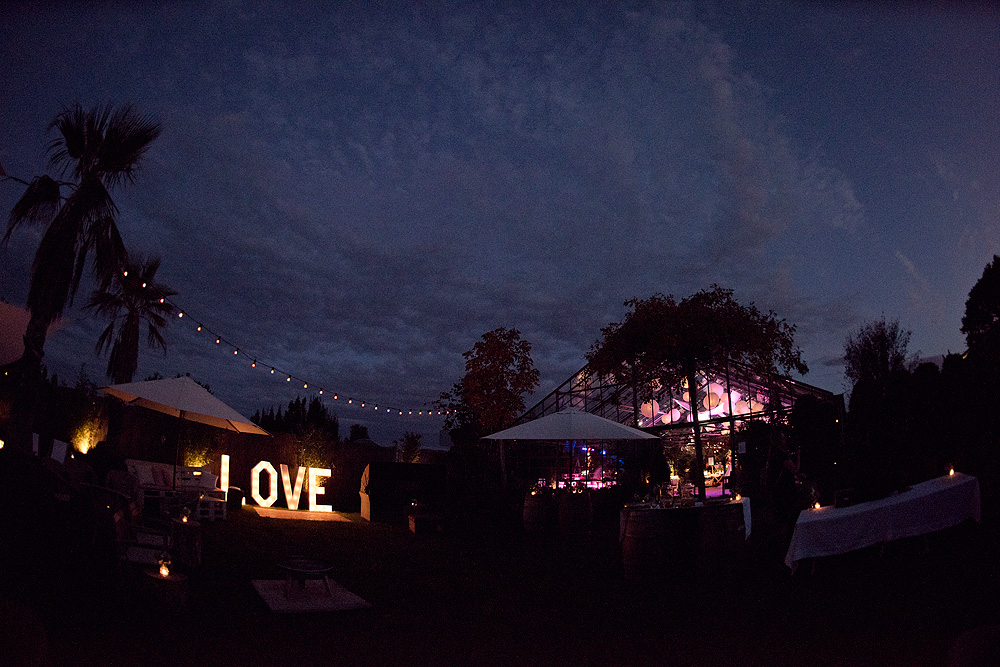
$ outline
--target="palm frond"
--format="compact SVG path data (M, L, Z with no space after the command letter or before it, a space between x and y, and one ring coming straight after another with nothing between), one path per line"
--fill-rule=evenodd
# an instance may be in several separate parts
M97 353L100 354L111 345L111 341L115 328L116 320L112 318L111 322L108 325L102 332L98 340L95 348Z
M97 168L108 185L113 187L123 181L134 182L135 169L150 145L161 134L161 126L150 118L142 116L130 105L126 104L112 113L109 118L99 153Z
M0 243L6 244L15 228L25 223L51 222L57 212L60 199L60 189L57 182L46 175L34 178L26 189L24 193L13 206L9 215L6 233Z

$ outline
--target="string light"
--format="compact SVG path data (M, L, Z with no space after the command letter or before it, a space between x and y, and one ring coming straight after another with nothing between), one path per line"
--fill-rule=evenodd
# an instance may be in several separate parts
M175 304L165 298L159 298L160 303L167 303L177 310L177 317L182 319L186 313ZM223 339L220 335L216 335L216 344L226 343L233 348L233 356L239 355L239 348L228 341ZM384 407L385 413L396 411L399 416L404 414L404 408ZM200 332L207 327L201 323L196 323L196 330ZM309 382L296 378L303 383L303 389L309 389ZM270 374L275 375L277 370L275 366L269 366ZM289 373L285 373L287 382L291 382L293 376ZM321 396L326 392L322 387L315 391ZM367 407L367 401L361 400L361 408ZM333 392L334 400L339 400L339 393ZM405 414L413 416L413 409L408 409ZM257 360L253 359L251 367L256 368ZM379 412L379 406L373 403L374 411ZM434 411L426 410L428 416L434 415ZM418 410L417 414L423 416L426 411ZM348 398L348 404L353 404L353 398ZM142 283L143 288L147 287L147 283ZM212 334L216 333L209 330L208 333ZM441 415L440 409L436 414ZM127 270L123 274L127 276ZM450 414L449 410L444 414Z

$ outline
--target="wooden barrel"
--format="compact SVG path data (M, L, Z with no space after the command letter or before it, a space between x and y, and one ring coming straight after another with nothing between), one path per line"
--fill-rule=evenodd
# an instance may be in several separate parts
M562 494L559 499L558 510L559 524L562 531L571 534L588 532L591 527L593 516L592 500L589 492L571 492Z
M528 492L525 497L523 512L523 524L526 533L538 533L550 530L555 525L555 504L551 494L540 492Z
M621 513L622 557L625 577L632 580L645 581L654 581L661 580L665 577L667 566L667 514L670 510L640 508L634 509L625 508Z

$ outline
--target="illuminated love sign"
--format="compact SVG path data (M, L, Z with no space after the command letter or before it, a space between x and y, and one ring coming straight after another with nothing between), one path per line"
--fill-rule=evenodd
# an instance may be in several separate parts
M311 468L299 467L293 485L287 464L280 464L281 476L287 507L293 510L298 509L302 488L308 476L309 511L332 512L332 506L317 504L317 496L324 495L326 491L318 481L320 477L330 477L332 470L325 468ZM278 499L278 472L270 462L261 460L251 469L251 498L262 507L271 507ZM222 455L220 481L223 488L228 489L229 467L229 455ZM267 473L268 494L266 498L261 495L261 475Z

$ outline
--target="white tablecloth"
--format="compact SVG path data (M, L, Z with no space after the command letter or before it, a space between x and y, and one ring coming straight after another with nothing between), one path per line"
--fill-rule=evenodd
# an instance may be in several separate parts
M978 480L972 476L957 473L916 484L908 490L883 499L841 508L831 506L801 511L785 559L786 565L794 570L796 563L802 559L840 554L901 538L922 535L957 525L970 518L980 521L980 494Z

